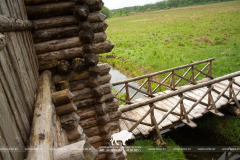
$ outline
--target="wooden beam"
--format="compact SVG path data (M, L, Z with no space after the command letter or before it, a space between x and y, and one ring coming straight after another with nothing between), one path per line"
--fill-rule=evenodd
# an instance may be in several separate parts
M6 32L19 31L32 30L33 28L33 24L32 22L28 20L24 20L18 19L7 17L3 15L0 15L0 32Z
M91 12L98 11L100 11L104 5L103 1L101 0L86 0L85 4L86 4Z
M66 104L71 103L74 96L68 89L66 89L61 91L55 92L52 94L52 101L55 106Z
M35 5L47 3L52 3L64 1L66 0L24 0L25 5L27 6L31 5Z
M51 92L50 88L51 84L50 82L51 80L51 72L47 70L44 70L40 76L39 83L39 87L37 91L37 99L35 105L34 114L30 139L30 143L29 147L33 149L33 148L38 149L42 149L41 151L37 150L29 150L27 154L27 160L38 159L53 159L52 152L51 148L53 147L53 135L52 131L53 123L53 116L54 106L52 105Z

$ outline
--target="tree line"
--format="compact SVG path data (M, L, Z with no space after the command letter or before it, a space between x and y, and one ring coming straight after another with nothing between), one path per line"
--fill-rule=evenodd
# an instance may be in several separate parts
M194 5L198 5L210 3L214 3L226 1L233 1L231 0L165 0L152 4L148 4L141 6L126 7L119 9L115 9L111 10L104 6L101 12L106 15L107 18L123 16L127 16L131 14L145 12L154 11L158 10L174 8L181 7L189 6Z

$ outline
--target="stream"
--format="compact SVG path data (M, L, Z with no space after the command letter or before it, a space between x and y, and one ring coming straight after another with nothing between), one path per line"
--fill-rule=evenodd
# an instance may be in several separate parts
M170 139L172 140L178 145L182 147L189 146L210 146L208 147L215 146L219 146L219 144L217 144L217 137L216 137L212 135L206 136L206 134L203 134L198 128L194 129L193 129L189 127L184 124L180 124L180 125L173 127L173 128L162 131L161 132L166 139ZM187 159L194 160L225 160L225 155L228 154L230 155L232 153L228 152L184 152L185 155ZM128 77L114 68L111 68L110 72L111 76L112 74L111 83L128 79ZM138 98L142 98L146 97L141 93L139 93L132 99L134 100ZM240 154L238 154L228 159L231 160L235 160L240 159ZM137 83L131 82L129 84L137 88L139 88L139 84ZM119 90L123 87L123 85L113 86L114 89ZM132 95L136 91L130 88L129 89L130 95ZM193 121L197 124L201 121L201 118ZM206 114L208 115L203 115L206 116L214 116L211 114ZM143 89L141 90L145 91L147 90Z

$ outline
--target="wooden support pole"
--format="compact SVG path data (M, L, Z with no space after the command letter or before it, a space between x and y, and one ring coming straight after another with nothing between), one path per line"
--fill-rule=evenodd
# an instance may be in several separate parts
M79 160L91 160L95 159L98 154L97 150L86 142L87 141L83 140L82 141L65 146L57 149L53 151L53 159L56 160L63 160L72 159L74 156L74 159Z
M126 93L125 91L126 95L125 100L128 101L129 101L130 96L129 98L129 92L128 83L125 83L125 89ZM125 103L126 105L126 102Z
M188 117L188 114L185 109L183 101L185 97L185 95L183 98L183 94L179 94L180 99L182 99L180 102L180 107L181 107L184 114L184 118L187 120L188 124L190 121Z
M52 130L53 124L53 118L54 106L52 105L51 92L50 88L51 84L51 72L47 70L44 70L40 76L39 81L39 86L37 92L37 99L35 105L31 134L30 139L30 143L29 147L33 150L29 150L27 154L27 160L31 160L34 159L38 160L43 159L53 159L52 152L51 148L53 147L53 134L54 134ZM39 150L35 150L32 148L38 149L42 149L41 151Z
M18 19L7 17L3 15L0 15L0 32L8 32L19 31L32 30L33 28L33 24L32 22L28 20L24 20Z
M174 90L175 88L175 82L174 71L172 71L172 76L171 85Z

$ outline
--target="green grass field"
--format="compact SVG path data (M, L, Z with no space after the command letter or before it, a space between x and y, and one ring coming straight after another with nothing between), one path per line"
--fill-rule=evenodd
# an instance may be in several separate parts
M210 58L216 58L213 64L213 76L216 77L240 70L240 0L235 1L198 6L156 11L121 17L106 19L109 26L107 30L108 39L115 44L115 48L110 53L102 55L102 61L110 63L114 67L130 77L133 77L170 68L198 61Z

